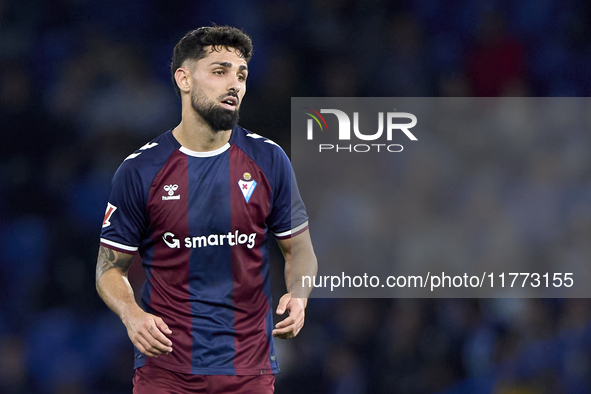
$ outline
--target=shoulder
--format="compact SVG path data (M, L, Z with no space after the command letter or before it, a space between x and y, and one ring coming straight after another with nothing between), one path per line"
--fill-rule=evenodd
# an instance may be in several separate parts
M134 152L127 156L121 164L120 168L141 168L151 163L156 164L161 162L164 163L174 151L178 149L180 146L173 136L170 130L169 130L145 144Z
M173 151L179 148L180 146L173 136L170 130L169 130L147 143L125 158L122 164L133 165L132 163L141 163L143 164L147 161L157 161L162 158L167 159Z
M172 135L171 131L169 130L142 146L125 158L119 167L114 178L122 177L127 178L149 178L154 176L166 162L172 153L180 147Z
M248 130L237 125L233 131L233 135L230 142L239 148L256 162L264 162L280 160L283 161L288 159L284 149L272 140L268 138Z

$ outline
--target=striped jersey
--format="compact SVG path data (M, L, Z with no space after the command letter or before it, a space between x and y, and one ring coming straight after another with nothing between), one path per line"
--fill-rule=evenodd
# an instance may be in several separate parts
M135 369L145 365L153 365L186 374L221 375L273 374L279 371L272 334L273 324L269 264L269 239L271 234L280 239L293 236L307 228L307 215L299 194L290 162L283 150L272 141L235 125L228 143L215 151L195 152L181 146L169 130L126 158L114 176L101 234L101 245L123 252L140 254L146 277L141 293L141 303L144 310L162 318L172 331L173 353L155 358L144 357L136 348Z

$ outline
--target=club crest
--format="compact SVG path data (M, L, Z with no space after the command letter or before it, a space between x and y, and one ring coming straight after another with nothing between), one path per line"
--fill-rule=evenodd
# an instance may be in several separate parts
M247 203L248 203L251 197L253 192L256 187L257 183L252 177L250 173L246 172L243 175L243 179L239 180L238 184L243 195Z

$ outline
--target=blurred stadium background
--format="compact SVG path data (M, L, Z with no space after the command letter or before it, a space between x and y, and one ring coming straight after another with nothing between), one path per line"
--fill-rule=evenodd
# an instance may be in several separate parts
M583 0L421 0L185 1L0 0L0 393L118 394L131 392L132 350L123 325L95 294L94 273L100 227L113 172L128 154L179 121L179 104L171 87L168 66L173 46L186 31L212 22L240 27L253 37L255 50L240 124L273 139L290 152L290 96L591 96L591 3ZM591 302L587 299L345 299L313 299L308 309L306 327L297 339L278 344L283 372L277 376L277 392L342 394L373 393L493 393L498 394L591 393ZM531 156L531 167L515 172L515 183L524 185L523 194L536 193L540 178L548 196L543 212L557 212L566 197L591 195L588 127L563 138L549 136L540 151L528 148L535 138L524 136L520 153ZM583 204L568 222L573 249L554 252L590 256L591 206ZM531 226L524 250L555 235L556 218L549 217L538 226ZM473 192L483 198L501 194L498 183L483 181ZM433 187L415 185L412 197L425 202ZM281 267L276 255L275 288L280 295ZM576 180L561 177L574 165L580 170ZM141 268L136 264L132 273L135 287L139 285ZM425 160L422 173L429 174L429 160ZM466 208L478 213L478 203Z

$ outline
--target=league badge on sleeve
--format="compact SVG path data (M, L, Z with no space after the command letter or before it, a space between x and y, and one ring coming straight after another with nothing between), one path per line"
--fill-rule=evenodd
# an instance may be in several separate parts
M252 178L251 174L247 172L246 171L243 175L243 179L239 180L238 184L243 195L247 203L248 203L251 196L257 184L257 182L253 179Z
M108 202L102 226L102 228L109 227L111 224L110 219L113 214L117 208L116 206Z

